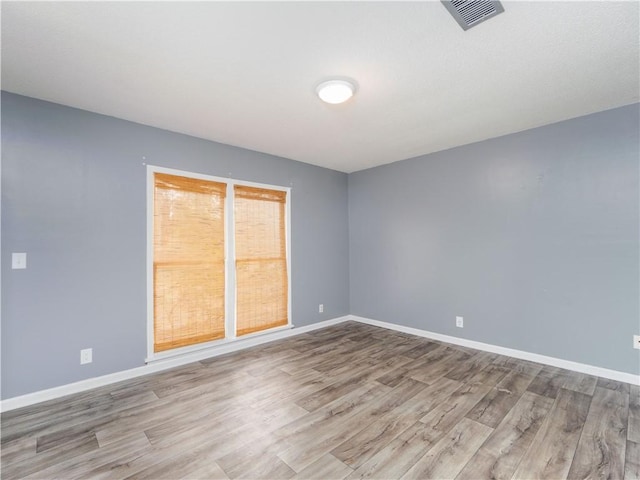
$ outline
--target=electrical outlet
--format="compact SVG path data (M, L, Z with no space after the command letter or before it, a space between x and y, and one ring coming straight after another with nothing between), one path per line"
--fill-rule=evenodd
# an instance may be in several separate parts
M83 364L92 363L92 350L90 347L89 349L85 349L81 350L80 355L80 364Z
M465 327L464 326L464 321L462 316L456 316L456 327L461 328Z
M323 313L324 309L324 305L323 304L319 304L318 311L319 313Z
M25 253L12 253L12 269L26 269L27 267L26 263L27 261L27 254Z
M636 349L640 349L640 335L634 335L633 338L633 347Z

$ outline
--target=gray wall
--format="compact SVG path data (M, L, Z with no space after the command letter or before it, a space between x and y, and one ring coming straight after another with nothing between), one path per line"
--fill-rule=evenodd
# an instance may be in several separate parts
M412 327L636 374L640 373L640 352L632 348L632 334L640 334L639 293L639 105L629 106L356 173L349 175L350 279L350 309L352 314ZM455 315L465 316L464 329L455 328Z
M639 333L639 105L630 106L360 172L346 174L2 92L2 399L143 365L146 349L146 171L143 163L292 187L292 281L293 321L298 327L349 313L357 315L637 374L640 370L640 351L631 349L631 335ZM11 270L11 252L28 252L28 270ZM79 366L79 349L93 347L94 363ZM454 328L454 315L465 315L465 329ZM317 314L317 303L325 304L325 314Z
M220 144L3 92L2 104L2 399L143 365L146 352L146 170L145 163L197 172L252 181L292 187L292 321L297 327L348 314L348 235L347 174ZM28 252L28 269L11 270L11 252ZM93 364L79 365L79 350L93 347ZM318 314L318 303L324 303L324 314Z

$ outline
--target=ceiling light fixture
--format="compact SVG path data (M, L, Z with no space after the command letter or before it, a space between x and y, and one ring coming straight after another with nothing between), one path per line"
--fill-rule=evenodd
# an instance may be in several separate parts
M355 85L349 81L343 80L329 80L318 85L316 91L320 99L327 103L334 104L343 103L353 96L355 89Z

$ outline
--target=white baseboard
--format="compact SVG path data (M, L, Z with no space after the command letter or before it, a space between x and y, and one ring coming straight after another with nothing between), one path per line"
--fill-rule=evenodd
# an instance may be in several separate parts
M165 370L201 360L241 350L262 344L294 336L341 323L350 319L349 315L319 322L311 325L293 328L244 339L240 339L235 341L163 360L158 360L143 366L76 382L7 399L0 401L0 412L4 412L96 388L122 381Z
M457 345L525 360L561 368L595 376L606 378L636 385L640 385L640 375L632 374L552 357L494 345L432 332L352 315L348 315L347 319L367 324L410 334Z
M103 386L180 366L193 362L225 354L334 325L350 320L444 342L548 365L640 386L640 376L580 363L456 337L352 315L348 315L305 326L284 330L226 344L164 360L160 360L140 367L88 379L0 401L0 412L4 412Z

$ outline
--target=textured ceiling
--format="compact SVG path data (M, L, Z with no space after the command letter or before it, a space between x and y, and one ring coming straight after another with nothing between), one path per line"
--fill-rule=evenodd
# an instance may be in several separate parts
M62 2L2 2L2 88L8 91L343 171L350 172L624 105L639 101L639 2L503 2L506 12L464 32L440 2ZM333 75L354 78L359 89L348 103L334 107L320 102L314 92L316 85Z

